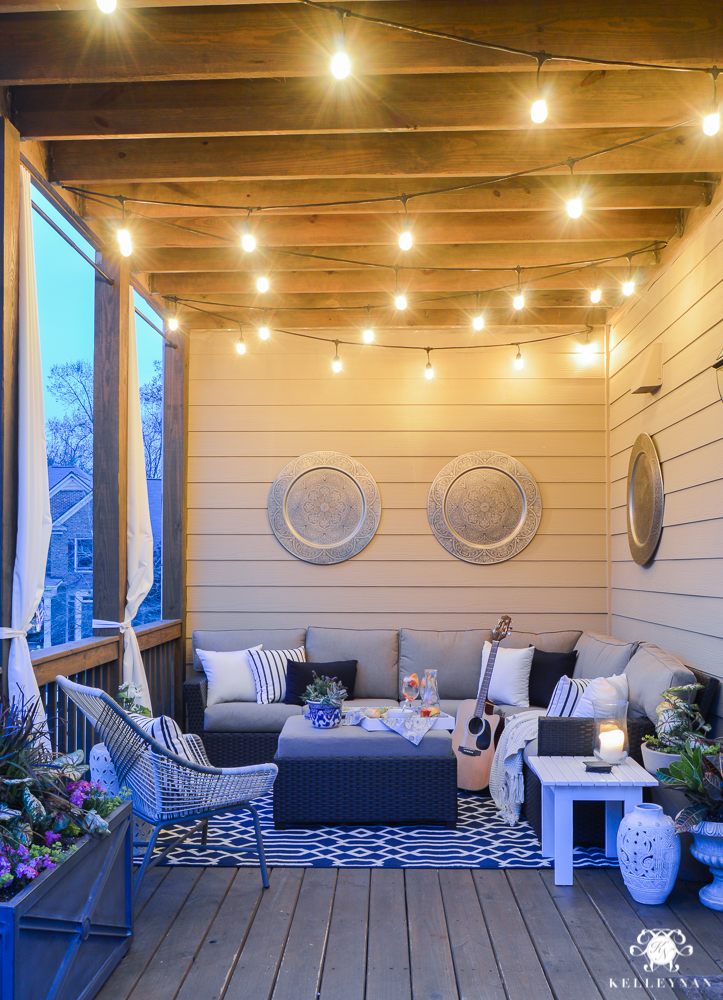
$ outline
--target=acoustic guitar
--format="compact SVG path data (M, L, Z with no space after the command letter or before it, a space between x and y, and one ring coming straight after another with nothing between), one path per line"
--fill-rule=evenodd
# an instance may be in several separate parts
M456 725L452 738L452 745L457 758L458 787L466 790L477 791L488 786L493 757L504 726L504 719L494 714L494 706L487 697L499 644L511 632L512 620L509 615L502 615L492 635L491 648L476 702L472 700L463 701L457 712Z

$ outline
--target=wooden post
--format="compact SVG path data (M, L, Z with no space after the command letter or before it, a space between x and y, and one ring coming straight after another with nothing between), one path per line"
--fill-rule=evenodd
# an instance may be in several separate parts
M179 333L176 337L176 350L167 343L164 350L163 477L162 603L162 618L167 619L183 618L184 612L186 552L185 519L186 497L186 455L187 386L188 372L186 346L183 335ZM180 722L183 715L182 694L185 654L185 621L177 644L173 674L174 681L173 700L175 718Z
M122 622L125 609L127 581L127 458L128 436L128 367L129 317L129 261L119 255L108 253L98 257L98 262L115 283L111 285L97 272L95 282L94 420L93 475L93 617ZM117 635L117 630L95 630L96 635ZM119 656L122 661L122 642Z
M0 572L0 625L7 627L11 625L12 588L17 530L17 498L18 334L18 287L20 182L19 134L6 118L0 118L0 227L2 260L0 270L0 502L0 557L2 561ZM7 698L7 665L10 641L5 639L2 643L2 695Z

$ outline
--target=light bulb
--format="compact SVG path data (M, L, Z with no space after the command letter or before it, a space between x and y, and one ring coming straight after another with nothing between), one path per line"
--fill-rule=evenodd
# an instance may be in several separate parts
M395 296L394 300L395 306L398 310L402 311L407 308L407 300L405 296L397 289L395 292Z
M708 115L703 118L703 131L705 135L712 136L718 133L720 128L720 115L718 105L713 105Z
M626 297L631 295L634 291L635 287L635 283L631 278L622 283L622 289L623 293Z
M531 118L534 123L539 124L543 123L547 118L548 113L547 104L543 98L539 98L532 104L531 111Z
M259 337L263 340L268 340L270 337L270 329L266 326L261 326L258 330Z
M263 293L267 292L270 287L269 279L265 276L261 276L257 278L256 285L258 292Z
M168 329L174 332L179 329L179 320L174 316L168 319L167 323Z
M347 78L351 72L351 61L344 47L340 46L336 53L332 57L330 67L332 75L337 79L341 80Z
M132 241L130 231L124 228L120 228L117 233L117 237L119 246L119 250L122 256L127 257L131 256L133 251Z
M363 331L362 336L365 343L369 344L373 343L374 339L374 331L372 328L368 328Z
M332 364L332 368L333 372L337 373L341 372L342 368L342 363L338 356L333 359Z
M514 361L514 365L515 369L519 370L523 369L524 365L524 361L521 352L518 347L518 351L515 357Z
M472 321L473 329L479 331L483 329L485 323L483 314L479 313L474 316Z
M242 338L236 343L236 350L239 355L244 355L246 352L246 346Z
M582 199L579 197L574 197L569 199L566 204L568 216L573 219L577 219L582 215L583 207Z
M519 311L523 309L525 305L525 299L524 295L519 291L518 294L514 296L513 303L514 309Z
M408 251L413 245L413 237L411 231L405 230L399 234L399 246L401 250Z
M243 250L248 253L253 252L256 248L256 237L250 232L247 231L243 233L241 243Z
M598 304L601 300L601 289L598 287L596 287L590 291L590 299L593 304Z
M584 362L588 362L592 360L595 352L595 344L587 340L587 341L578 345L578 350L581 355Z
M425 376L428 380L434 378L434 371L431 362L428 361L426 365L425 372Z
M96 0L98 8L102 12L106 14L110 14L115 10L117 5L116 0Z

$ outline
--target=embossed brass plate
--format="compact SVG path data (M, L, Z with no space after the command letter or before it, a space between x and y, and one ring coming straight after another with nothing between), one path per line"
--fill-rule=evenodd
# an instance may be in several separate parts
M651 561L657 548L662 531L664 503L663 481L659 459L653 442L649 434L641 433L635 441L630 456L627 481L627 527L630 552L635 562L640 565L645 565Z

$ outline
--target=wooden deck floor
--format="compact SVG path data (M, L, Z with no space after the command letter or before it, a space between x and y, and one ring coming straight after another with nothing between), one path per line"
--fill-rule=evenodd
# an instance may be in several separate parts
M645 927L680 928L693 948L692 956L678 959L681 975L719 975L723 969L723 918L700 905L694 886L679 882L665 906L647 907L632 902L616 870L580 870L572 887L555 887L551 870L461 870L273 869L268 890L263 893L256 869L202 868L157 868L149 874L139 902L134 944L97 997L101 1000L388 1000L619 1000L650 997L654 1000L675 1000L665 969L644 973L644 959L630 957L630 947Z

